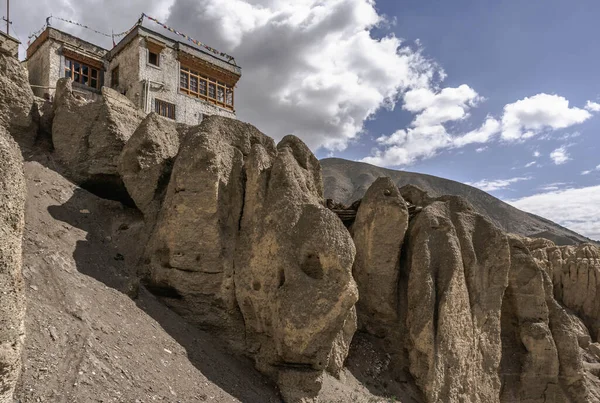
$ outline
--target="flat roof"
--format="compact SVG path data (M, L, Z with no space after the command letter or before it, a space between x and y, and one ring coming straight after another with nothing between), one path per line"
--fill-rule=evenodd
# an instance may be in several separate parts
M79 42L89 46L96 49L98 52L103 53L102 56L106 55L110 51L102 47L60 30L50 26L48 26L31 44L27 49L27 58L31 57L39 48L44 43L49 39L53 39L63 43L76 44ZM60 36L63 36L67 38L61 38ZM54 34L57 33L58 35Z
M0 36L4 37L18 44L21 44L21 42L17 39L11 36L0 31Z
M208 52L201 47L196 45L189 41L183 41L179 40L179 36L176 34L171 34L163 33L145 26L143 24L139 24L112 49L109 51L107 56L109 60L117 54L137 35L137 31L139 30L156 35L175 44L179 44L210 57L216 60L227 64L240 70L239 74L241 74L241 67L224 58L218 56L210 52Z

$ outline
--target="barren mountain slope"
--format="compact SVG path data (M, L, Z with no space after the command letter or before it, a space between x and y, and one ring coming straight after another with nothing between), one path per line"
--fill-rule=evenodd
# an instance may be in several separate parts
M501 228L508 232L526 236L547 238L559 245L569 245L584 242L590 242L591 240L546 219L520 210L478 189L458 182L429 175L388 169L378 167L364 163L335 158L328 158L320 161L323 169L323 177L325 196L339 202L349 204L358 199L362 198L369 187L378 177L385 176L390 177L400 187L409 184L415 185L426 191L433 197L438 197L444 195L453 195L465 197L474 207L476 211L486 216Z

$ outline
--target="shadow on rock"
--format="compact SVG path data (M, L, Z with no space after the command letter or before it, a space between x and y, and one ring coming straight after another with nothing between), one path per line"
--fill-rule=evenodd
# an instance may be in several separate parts
M117 202L101 199L84 190L76 188L69 200L63 204L48 207L48 211L53 218L73 226L70 230L77 239L73 256L79 272L95 279L112 288L136 298L137 306L159 323L162 328L182 346L186 349L189 360L209 380L234 397L244 402L280 402L276 387L266 378L258 373L250 360L229 355L217 338L188 324L178 315L159 302L152 294L142 287L138 287L136 272L136 265L145 243L143 219L138 210L128 208Z

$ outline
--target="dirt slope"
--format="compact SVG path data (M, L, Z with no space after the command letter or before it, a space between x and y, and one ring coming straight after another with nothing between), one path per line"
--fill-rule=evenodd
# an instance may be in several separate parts
M190 327L143 290L136 302L114 288L126 289L129 280L127 273L131 256L135 256L135 241L139 227L137 214L124 208L118 203L100 199L76 187L55 173L37 163L31 162L25 164L29 197L27 201L24 243L24 275L26 280L27 308L24 370L16 396L23 402L145 402L149 401L188 402L215 401L221 402L250 401L278 402L279 398L273 386L257 373L250 362L233 358L221 352L214 338Z
M281 401L276 386L257 372L249 360L228 355L216 336L194 329L142 288L137 299L131 299L125 293L132 293L133 268L141 234L141 218L138 212L124 207L120 203L102 199L76 186L57 173L36 162L25 162L25 169L28 191L24 245L24 268L27 308L23 371L15 396L21 403L38 402L192 402L239 402L264 403ZM389 400L371 393L348 370L343 370L342 381L326 375L321 396L321 402L383 402Z
M326 198L330 198L336 201L348 204L363 197L369 187L378 177L387 176L393 179L399 187L408 184L415 185L425 190L433 197L438 197L444 195L453 195L465 197L475 207L476 211L488 217L498 226L508 232L526 236L547 238L560 245L569 245L592 240L541 217L521 211L481 190L458 182L429 175L388 169L378 167L364 163L334 158L320 160L323 170L323 178Z

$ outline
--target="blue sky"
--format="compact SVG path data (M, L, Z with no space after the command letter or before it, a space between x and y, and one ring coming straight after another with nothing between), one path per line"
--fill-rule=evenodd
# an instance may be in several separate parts
M26 44L28 36L39 29L50 14L77 21L106 33L128 30L143 11L203 42L235 56L244 73L236 91L236 108L239 118L249 122L277 140L290 133L301 136L319 157L333 156L368 162L383 166L431 174L472 184L525 210L540 214L593 238L600 239L600 214L592 207L600 203L600 165L598 132L600 125L600 82L598 78L597 23L600 7L599 1L533 0L480 1L300 0L132 0L125 6L119 0L22 0L11 6L14 31ZM111 39L56 20L52 25L109 48Z

